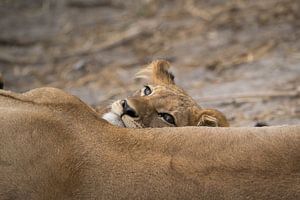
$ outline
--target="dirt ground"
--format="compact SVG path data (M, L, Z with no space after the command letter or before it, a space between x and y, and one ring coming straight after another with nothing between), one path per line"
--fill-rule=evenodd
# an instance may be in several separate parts
M224 112L230 120L232 126L252 126L259 121L264 121L271 125L300 124L300 0L294 0L198 0L164 0L134 0L128 1L112 0L0 0L0 70L5 80L6 89L21 92L37 87L48 86L58 87L79 97L86 102L94 106L104 105L116 99L124 98L143 85L133 80L134 74L144 65L157 58L164 58L171 62L177 84L181 86L204 107L216 108Z

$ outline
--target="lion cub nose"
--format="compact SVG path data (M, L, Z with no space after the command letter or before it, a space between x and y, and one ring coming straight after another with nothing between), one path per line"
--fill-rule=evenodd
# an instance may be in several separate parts
M129 106L126 100L122 100L121 103L121 104L123 108L123 114L121 115L127 115L131 117L138 117L138 116L135 110Z

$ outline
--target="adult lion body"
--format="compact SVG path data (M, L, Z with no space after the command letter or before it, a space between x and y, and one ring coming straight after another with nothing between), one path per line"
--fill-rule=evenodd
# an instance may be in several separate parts
M157 199L300 199L300 126L271 127L261 128L221 128L193 127L150 129L130 129L115 127L100 119L94 111L78 99L57 89L45 88L22 94L0 91L0 199Z

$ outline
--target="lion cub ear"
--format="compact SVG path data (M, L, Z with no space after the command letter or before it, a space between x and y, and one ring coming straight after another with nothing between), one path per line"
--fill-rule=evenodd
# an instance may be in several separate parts
M202 109L200 115L199 120L197 126L201 126L218 127L229 127L229 124L226 118L222 113L217 110L213 109Z
M141 78L150 79L150 81L154 84L167 84L167 85L171 84L175 84L174 79L174 75L170 72L168 70L170 67L170 65L168 61L162 60L156 60L151 63L144 69L140 71L136 74L136 78Z

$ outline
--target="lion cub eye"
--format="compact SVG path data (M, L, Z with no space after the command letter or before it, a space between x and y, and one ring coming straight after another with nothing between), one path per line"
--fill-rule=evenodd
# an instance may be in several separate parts
M158 113L158 115L164 119L164 120L170 124L176 125L175 122L174 117L171 115L167 113Z
M151 88L148 86L144 86L144 88L142 90L142 96L147 96L151 94L152 92Z

